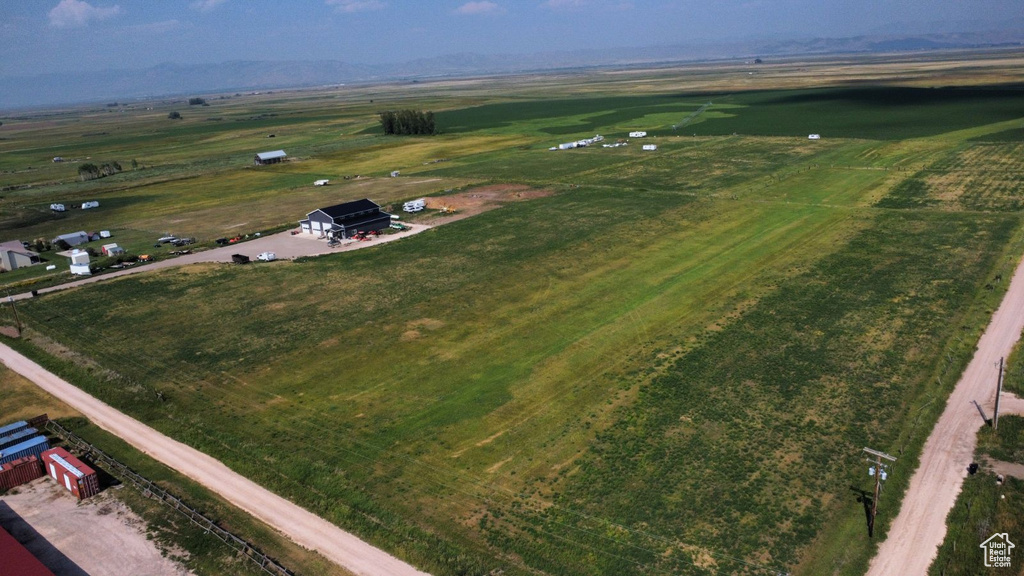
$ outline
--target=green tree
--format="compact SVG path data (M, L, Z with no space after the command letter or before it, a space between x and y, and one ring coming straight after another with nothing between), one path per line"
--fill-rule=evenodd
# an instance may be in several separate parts
M182 119L182 117L179 112L175 111L173 111L168 114L168 118L174 120Z
M100 177L100 169L95 164L89 163L84 163L78 167L78 173L82 181L94 179Z

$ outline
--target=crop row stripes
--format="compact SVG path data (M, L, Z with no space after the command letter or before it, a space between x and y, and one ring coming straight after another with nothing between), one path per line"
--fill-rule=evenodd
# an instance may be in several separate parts
M191 507L178 497L171 494L148 479L140 475L98 448L82 439L53 420L47 420L46 429L59 436L71 447L89 456L95 461L101 463L113 474L137 487L146 497L157 500L185 516L194 524L213 535L260 567L262 571L275 576L297 576L293 572L262 552L251 543L219 526L210 518Z

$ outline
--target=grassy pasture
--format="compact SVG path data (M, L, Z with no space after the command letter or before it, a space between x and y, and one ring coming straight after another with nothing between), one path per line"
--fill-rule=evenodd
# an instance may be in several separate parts
M865 484L857 452L866 443L913 460L936 415L927 399L946 393L1001 290L984 288L1021 253L1012 142L971 140L1012 129L1024 96L1001 89L927 92L839 90L640 96L597 95L575 103L493 94L385 102L390 107L435 105L448 128L439 139L375 138L366 98L332 120L321 109L335 103L312 98L288 116L289 99L263 99L260 110L225 105L224 120L206 123L187 117L165 164L114 178L166 178L109 193L116 211L118 194L133 196L139 230L180 218L208 220L210 232L238 223L239 206L265 206L269 218L301 203L312 174L381 174L401 168L404 178L345 181L345 195L372 188L395 200L480 181L521 182L556 192L369 250L261 267L199 266L124 279L23 302L23 314L33 329L91 358L108 372L51 362L86 390L436 574L546 574L858 573L873 552L852 487ZM710 100L716 103L678 136L655 133L656 153L627 148L546 151L567 135L669 126ZM257 171L228 166L250 154L224 130L231 113L255 140L264 127L296 143L300 161ZM928 180L923 203L906 202L908 182ZM340 138L305 133L322 123L353 131ZM894 474L891 506L907 477ZM33 199L33 191L14 190L9 198ZM806 132L823 132L825 140L808 143Z

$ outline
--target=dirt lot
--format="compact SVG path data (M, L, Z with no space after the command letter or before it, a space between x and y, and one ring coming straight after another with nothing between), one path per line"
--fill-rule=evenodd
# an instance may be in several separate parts
M0 525L9 532L55 574L77 576L117 576L128 574L139 576L187 575L192 573L177 562L168 558L146 534L145 523L117 498L115 492L121 488L112 488L82 503L46 476L19 488L0 499Z
M466 218L499 207L505 203L523 201L544 197L552 195L553 191L541 189L535 189L525 185L509 184L498 184L480 187L465 192L438 197L426 197L426 208L440 210L446 207L455 210L454 214L446 215L438 214L418 221L434 226Z

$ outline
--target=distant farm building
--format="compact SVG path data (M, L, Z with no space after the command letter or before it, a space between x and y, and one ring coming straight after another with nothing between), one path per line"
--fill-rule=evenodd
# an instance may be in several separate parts
M391 220L391 214L381 211L380 206L368 199L354 201L318 209L307 214L307 219L300 221L301 232L317 235L322 235L342 239L349 238L359 232L369 232L389 228Z
M22 267L30 266L41 262L39 254L25 248L21 241L14 241L0 243L0 269L7 271L12 271Z
M274 151L257 153L254 159L254 164L260 166L278 163L284 161L287 155L283 150L278 150Z
M634 132L629 132L629 137L634 138L643 138L647 136L647 132L645 131L632 131Z
M820 134L809 134L808 139L811 140L820 140L821 137Z
M58 236L51 241L55 244L62 240L70 246L74 246L85 243L90 241L90 235L83 231L65 234Z

